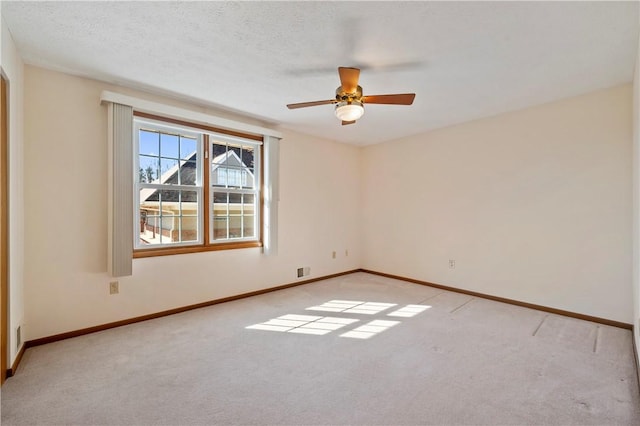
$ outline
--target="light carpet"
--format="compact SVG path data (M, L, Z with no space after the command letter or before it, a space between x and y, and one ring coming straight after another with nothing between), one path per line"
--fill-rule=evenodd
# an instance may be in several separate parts
M640 425L640 405L630 331L363 273L348 275L28 349L16 374L2 386L2 424L153 425L231 424L476 425Z

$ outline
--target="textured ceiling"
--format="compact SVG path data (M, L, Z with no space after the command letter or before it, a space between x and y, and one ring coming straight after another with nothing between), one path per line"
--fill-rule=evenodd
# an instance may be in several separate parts
M182 98L236 112L301 132L356 145L372 144L632 81L636 57L639 27L638 2L24 2L2 1L2 15L26 63ZM287 103L331 99L338 84L337 66L362 66L361 83L366 94L416 92L414 106L367 105L364 117L355 125L341 126L330 105L288 111Z

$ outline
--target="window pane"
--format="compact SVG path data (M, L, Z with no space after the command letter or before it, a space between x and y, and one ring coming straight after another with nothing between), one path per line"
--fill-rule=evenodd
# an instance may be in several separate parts
M226 169L227 175L227 179L226 183L228 188L239 188L242 186L243 170L239 168L230 167Z
M252 194L243 194L243 230L245 238L252 238L256 237L255 230L255 196Z
M242 161L245 167L250 169L254 169L255 151L254 147L250 146L243 146L242 157Z
M174 233L176 233L178 224L174 213L170 211L163 211L163 215L160 219L160 233L159 238L161 243L166 244L177 241L173 239Z
M215 216L227 216L228 214L228 202L227 204L226 199L225 197L223 202L215 202L216 195L214 193L213 214ZM226 197L226 193L225 196Z
M149 214L152 210L145 209L141 209L140 212L139 234L140 238L140 244L143 245L154 244L154 241L156 241L156 234L159 233L159 221L161 219L157 216Z
M226 145L214 143L212 146L212 164L226 164L227 153L227 149Z
M160 183L173 184L178 184L178 160L165 158L160 158Z
M140 130L139 135L139 154L143 154L147 155L158 156L159 154L159 135L157 132L153 132L144 130Z
M151 183L156 179L158 175L159 159L156 157L152 157L144 155L139 155L139 181L145 183Z
M181 212L182 216L189 216L187 215L197 216L198 212L198 192L194 190L185 190L181 191L175 191L180 192L181 196Z
M226 187L227 181L227 167L218 166L214 165L211 174L211 185L221 187Z
M213 217L213 236L214 240L226 239L228 238L227 227L227 216L221 217Z
M243 163L243 181L242 186L245 188L253 188L255 185L254 169L255 153L255 149L251 146L243 146L243 155L242 159Z
M255 198L253 194L246 194L244 195L243 196L243 208L242 210L244 215L251 215L255 214L255 207L254 200Z
M246 238L255 237L255 217L251 215L245 215L243 218L244 235L242 235Z
M198 241L198 216L183 216L181 220L181 225L180 242Z
M254 204L255 196L251 194L227 193L214 192L213 196L214 200L213 205L213 236L214 240L234 239L237 238L255 237L254 210Z
M196 185L197 181L197 165L196 161L182 161L179 171L179 184L184 185Z
M253 173L253 170L247 169L243 171L243 185L242 183L243 188L249 188L251 189L255 187L255 177Z
M176 224L175 217L169 216L145 215L146 209L141 209L140 220L140 241L141 245L165 244L173 242L172 239L172 232Z
M211 145L212 149L211 172L211 183L213 186L230 188L254 188L257 183L254 174L255 170L254 167L256 151L254 146L250 145L239 145L227 144L216 142Z
M177 135L173 135L161 133L160 138L160 155L163 157L175 158L179 158L179 138Z
M240 216L230 216L229 219L229 238L241 238L242 236L242 217Z
M145 188L140 190L140 203L139 207L140 213L139 234L141 245L156 244L166 244L198 240L198 192L166 189L161 190Z
M228 193L214 192L213 199L214 203L222 203L226 204L228 201Z
M229 203L232 204L232 203L238 205L236 208L240 208L239 204L242 202L242 194L233 193L229 193Z
M193 160L196 158L190 158L196 155L197 149L197 140L193 138L183 137L180 138L180 158L186 160Z

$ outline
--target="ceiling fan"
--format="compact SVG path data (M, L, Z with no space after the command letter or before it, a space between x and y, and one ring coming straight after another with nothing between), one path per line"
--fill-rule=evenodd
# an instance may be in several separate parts
M351 67L339 67L338 70L340 78L341 86L336 89L336 94L335 99L291 104L286 105L290 109L294 109L329 104L336 104L335 110L335 114L341 121L343 125L354 124L364 113L364 104L381 104L404 105L411 105L415 97L415 93L398 94L376 95L363 96L362 87L358 85L360 69Z

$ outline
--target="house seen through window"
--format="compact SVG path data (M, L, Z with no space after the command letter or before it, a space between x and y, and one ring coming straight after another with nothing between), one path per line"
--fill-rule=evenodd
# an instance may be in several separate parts
M231 144L213 139L210 144L211 156L211 183L213 194L213 229L212 236L214 241L239 238L256 238L256 204L259 200L258 188L255 173L255 163L256 151L255 146L246 144Z
M260 186L261 145L259 141L184 126L144 119L135 119L135 154L134 168L136 177L135 206L136 224L135 249L174 248L183 246L222 247L226 243L260 242Z

